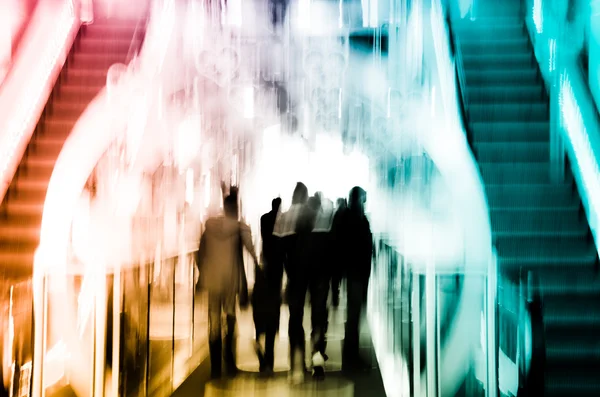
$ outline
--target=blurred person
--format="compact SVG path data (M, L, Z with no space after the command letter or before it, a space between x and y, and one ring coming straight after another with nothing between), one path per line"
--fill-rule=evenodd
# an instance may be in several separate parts
M345 335L342 354L342 363L344 371L369 368L359 355L360 324L363 307L366 301L372 261L373 243L370 225L365 213L364 206L367 198L365 190L357 186L349 192L348 208L341 213L335 220L333 230L337 252L342 265L342 274L346 281L347 315L345 330Z
M274 345L276 336L279 330L280 310L282 299L281 295L283 271L283 260L277 238L273 236L276 219L280 212L281 198L274 198L272 202L272 210L260 218L262 243L261 259L262 267L256 268L256 278L252 297L253 315L255 325L256 337L255 348L260 362L260 372L269 375L274 371ZM260 343L264 337L264 348Z
M222 365L222 356L224 356L227 373L234 376L237 372L235 356L236 297L242 309L247 306L247 290L246 277L243 260L243 248L245 247L252 257L256 267L258 263L253 245L250 227L244 223L239 221L239 209L236 195L228 195L224 201L224 215L210 218L206 221L205 229L200 242L197 262L199 270L201 284L208 292L209 342L209 347L211 362L211 377L216 378L221 377ZM224 349L222 345L221 321L223 312L226 317L226 332Z
M284 267L288 280L286 288L286 301L288 302L290 314L288 332L290 343L290 351L291 381L298 384L304 379L305 365L304 356L305 346L304 333L302 322L304 303L304 293L300 296L297 285L302 285L302 253L308 249L306 239L302 232L302 228L298 229L298 225L302 223L300 217L306 209L308 200L308 189L302 182L298 182L293 192L292 203L289 209L277 217L273 234L281 248L284 261Z
M336 309L339 305L340 297L340 289L342 278L342 269L341 262L337 246L332 246L332 271L331 286L332 304ZM347 200L344 198L337 198L336 207L333 223L335 225L339 222L344 213L347 208Z
M268 2L269 6L271 27L275 33L279 33L279 31L283 30L284 25L288 7L289 5L289 0L269 0Z
M321 191L314 194L309 200L308 205L306 230L311 230L307 237L309 242L306 262L306 272L303 279L304 283L302 287L305 295L308 290L310 296L311 310L311 320L312 330L311 334L312 354L312 369L313 377L317 379L324 379L324 365L328 358L326 352L326 335L328 327L328 312L327 301L329 293L331 275L331 230L333 218L333 203L322 195Z

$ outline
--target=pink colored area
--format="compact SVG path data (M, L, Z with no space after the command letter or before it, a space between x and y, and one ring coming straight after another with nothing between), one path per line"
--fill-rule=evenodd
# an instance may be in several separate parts
M14 58L19 49L19 45L29 22L38 3L38 0L5 0L0 3L0 85L9 72Z

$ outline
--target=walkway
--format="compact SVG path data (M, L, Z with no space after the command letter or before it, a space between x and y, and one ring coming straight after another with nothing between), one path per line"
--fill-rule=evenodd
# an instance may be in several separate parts
M341 349L343 338L343 327L345 312L342 304L338 310L330 310L327 354L330 356L326 366L327 375L326 380L321 382L313 381L308 373L305 383L298 386L291 386L286 379L289 368L287 328L288 310L286 306L282 307L280 336L276 342L276 351L275 376L270 379L262 379L258 373L258 363L251 344L254 334L251 309L239 315L238 332L237 364L242 372L235 378L209 382L210 365L207 358L200 366L174 393L172 397L211 397L215 396L258 397L284 397L288 396L309 397L318 396L323 397L334 396L338 397L355 396L385 397L383 383L377 365L377 361L374 355L367 324L364 325L361 335L361 351L364 358L372 362L374 370L360 374L353 374L351 380L341 373ZM310 333L310 309L308 305L304 317L304 326L308 337ZM307 363L311 362L307 355Z

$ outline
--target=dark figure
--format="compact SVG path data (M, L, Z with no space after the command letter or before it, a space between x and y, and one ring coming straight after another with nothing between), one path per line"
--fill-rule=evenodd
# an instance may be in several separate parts
M273 234L275 224L281 205L281 199L277 198L272 201L272 210L261 217L262 255L262 268L257 268L254 290L252 298L253 312L256 334L256 349L259 360L261 373L272 374L274 366L274 347L275 339L279 329L283 269L283 259L277 239ZM260 344L260 339L264 336L264 349Z
M269 0L269 6L270 10L271 22L273 29L281 28L285 21L287 10L289 4L289 0Z
M348 209L336 219L334 226L334 234L339 255L343 265L343 275L346 280L347 306L347 315L344 344L342 355L344 370L363 369L368 368L360 357L359 352L360 321L363 307L366 302L368 286L371 270L373 246L372 235L369 222L364 212L364 205L366 201L366 193L361 187L354 187L349 193Z
M305 272L304 253L308 250L306 234L303 225L304 221L300 218L304 216L307 208L308 190L304 183L298 182L294 191L290 208L278 218L275 225L274 234L277 238L282 249L284 260L284 266L288 280L286 291L286 299L288 303L290 314L288 332L290 343L290 359L292 380L297 384L303 380L305 368L304 356L305 346L304 332L302 322L305 292L302 287L304 283L303 276Z
M291 255L295 261L293 271L288 288L290 319L289 329L293 355L304 357L305 337L303 326L303 319L307 290L310 296L312 333L311 337L312 371L315 378L320 379L324 377L324 365L327 358L325 353L326 345L326 335L328 324L327 297L328 299L330 274L327 257L327 251L329 243L329 227L319 231L315 227L322 218L321 200L319 196L315 196L308 199L307 203L300 212L296 226L296 244L291 249ZM294 361L293 381L300 380L298 363Z
M336 309L339 305L340 297L340 289L342 278L342 264L339 255L332 255L332 275L331 284L332 304ZM338 223L340 218L343 216L344 212L347 208L347 201L343 198L339 198L337 201L337 206L333 221L334 225ZM334 247L334 252L339 252L339 250Z
M197 260L201 284L208 292L209 340L209 347L211 362L211 376L215 378L221 376L221 360L223 354L227 371L231 375L237 373L235 358L236 299L245 283L245 272L242 254L243 246L247 249L257 265L257 260L252 241L251 231L248 225L238 221L239 215L237 197L229 195L224 201L224 216L213 217L206 221L205 230L202 236ZM222 344L221 321L223 312L226 316L226 333L224 350Z

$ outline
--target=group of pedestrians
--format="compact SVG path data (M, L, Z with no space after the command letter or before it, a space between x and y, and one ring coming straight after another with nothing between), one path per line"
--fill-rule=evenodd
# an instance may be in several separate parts
M238 220L239 201L236 189L224 199L224 215L207 220L201 240L197 259L202 283L209 293L209 337L212 377L220 377L223 357L228 375L236 375L234 336L236 297L242 309L252 303L256 335L255 347L260 365L260 373L271 374L274 368L274 348L276 336L279 330L283 274L285 270L287 281L284 294L289 310L290 376L293 383L303 382L306 371L305 333L303 323L307 291L310 297L311 324L312 328L310 342L312 376L322 380L327 359L328 298L331 291L332 304L337 307L340 300L340 287L342 279L346 280L347 314L342 355L343 370L348 371L368 368L359 356L359 336L361 313L366 300L373 248L370 226L364 211L366 192L360 187L351 188L348 199L338 199L336 206L319 192L310 197L306 186L299 181L293 193L291 207L285 212L281 212L281 198L273 199L271 211L261 217L262 248L260 262L255 254L249 226ZM256 278L251 298L249 300L242 252L244 246L254 262ZM221 316L226 316L224 347L221 334Z

